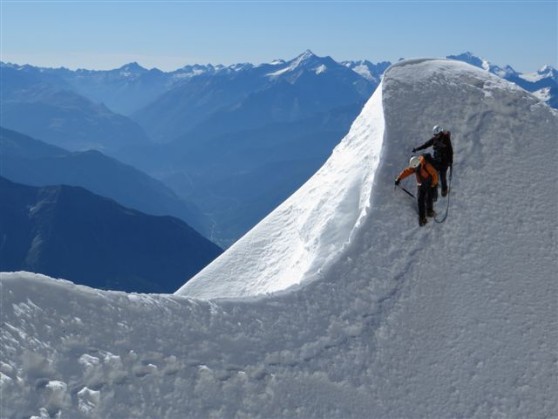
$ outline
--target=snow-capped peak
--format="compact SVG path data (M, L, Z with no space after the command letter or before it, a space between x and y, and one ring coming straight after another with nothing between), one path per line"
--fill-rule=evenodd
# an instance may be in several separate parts
M250 63L238 63L230 66L227 68L234 72L238 72L248 70L254 68L254 65Z
M507 65L503 68L498 66L491 63L487 60L479 57L470 52L468 52L458 55L451 55L447 57L447 58L465 62L479 68L497 75L503 78L510 78L518 74L511 66Z
M551 66L549 65L545 65L539 69L538 72L540 74L546 74L557 71Z
M317 56L309 49L308 49L303 52L303 53L296 57L295 57L293 61L302 62L313 58L317 58Z
M374 64L367 60L361 60L359 61L345 61L341 62L342 65L350 69L366 79L373 82L377 83L380 81L381 77L384 72L391 64L390 62L381 62L377 64Z
M449 58L468 63L476 67L482 68L488 70L490 65L487 61L477 56L470 52L466 52L458 55L451 55L447 57Z
M319 68L324 69L322 68L327 67L329 57L322 58L315 55L312 51L308 49L303 53L298 56L289 62L289 67L291 71L298 69L304 69L308 70L315 71Z
M528 73L524 73L520 75L520 78L527 81L531 83L537 83L542 81L548 78L549 81L554 80L554 82L558 82L558 71L553 67L549 65L545 65L540 69L536 72ZM548 88L550 86L544 86Z
M536 72L543 77L548 77L558 81L558 71L553 67L549 65L545 65L540 69Z
M312 51L308 49L300 55L289 61L284 63L284 67L269 74L270 77L275 77L285 75L288 73L297 73L305 71L310 71L319 74L326 72L331 64L327 58L322 58L315 55Z

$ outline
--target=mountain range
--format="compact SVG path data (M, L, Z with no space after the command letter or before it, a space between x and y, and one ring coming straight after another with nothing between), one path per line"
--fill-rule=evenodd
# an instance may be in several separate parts
M363 101L369 96L377 84L328 57L317 57L310 50L289 61L276 61L270 64L234 66L214 71L208 71L183 80L174 88L131 116L157 141L187 141L200 135L214 136L235 131L257 128L276 122L290 122L307 118L316 114Z
M61 69L39 69L26 66L20 67L4 64L10 72L41 80L58 88L89 95L88 99L110 103L110 96L100 97L104 92L120 92L122 97L130 97L140 109L127 117L141 125L143 130L153 137L150 146L142 141L118 149L103 147L102 151L161 180L173 189L181 199L197 206L210 221L209 228L201 230L209 239L227 247L294 191L322 164L338 141L345 133L364 102L376 86L385 63L377 68L371 65L368 79L327 57L321 58L307 51L294 59L257 66L247 64L232 66L191 66L166 74L146 71L134 63L110 72L72 71ZM153 89L163 92L155 100L142 106L134 93L147 83L145 77L153 79ZM8 119L3 118L7 128L15 128L28 135L21 125L13 126ZM292 153L291 143L300 154ZM46 137L33 135L42 141Z
M33 186L46 186L59 185L80 186L94 193L114 200L125 206L153 215L170 215L181 219L200 232L207 228L207 221L196 207L178 198L175 193L161 182L130 166L122 163L96 150L71 152L8 129L0 127L0 147L2 155L1 175L15 182Z
M2 63L2 125L41 140L76 152L94 148L163 182L180 200L198 208L206 220L195 223L192 218L182 217L208 238L224 247L230 246L274 208L302 185L325 161L335 146L346 133L365 102L376 88L390 62L348 61L340 62L305 51L295 58L257 65L246 63L231 65L191 65L169 72L144 68L135 62L110 71L51 69ZM468 63L518 84L552 106L556 106L557 71L549 66L531 74L519 74L509 66L499 67L469 53L449 57Z
M77 93L95 103L102 103L113 112L122 115L129 116L141 110L159 98L165 93L191 81L198 77L227 76L237 80L240 74L248 73L251 77L268 72L277 76L303 61L308 60L307 64L315 63L315 69L325 68L335 60L328 57L318 57L308 50L291 60L277 59L270 63L256 65L249 63L241 63L228 66L207 64L188 65L170 72L164 72L156 68L146 69L134 61L114 70L97 70L35 67L30 65L21 65L1 62L0 67L3 74L3 89L15 87L22 89L29 85L43 84L53 86ZM549 65L530 73L519 73L509 65L499 66L470 52L455 55L448 55L447 58L463 61L518 84L526 90L537 95L552 106L556 107L557 70ZM384 72L392 63L387 61L374 64L366 59L356 61L342 61L335 63L345 66L376 86Z
M140 292L170 292L220 254L221 250L179 219L167 216L151 216L120 205L113 200L96 195L82 188L68 185L36 187L17 184L0 176L0 238L0 271L13 271L26 270L64 278L96 288Z
M2 88L0 114L1 126L8 128L72 151L79 151L93 149L112 152L128 145L148 144L149 140L143 130L137 123L126 117L112 111L103 104L92 100L75 91L63 77L64 71L46 71L42 69L28 66L13 66L2 63L0 68Z
M544 66L536 72L528 73L519 73L509 66L500 67L473 55L469 52L458 55L448 56L448 58L466 62L503 78L515 84L532 93L553 108L558 109L558 71L553 67L549 65Z

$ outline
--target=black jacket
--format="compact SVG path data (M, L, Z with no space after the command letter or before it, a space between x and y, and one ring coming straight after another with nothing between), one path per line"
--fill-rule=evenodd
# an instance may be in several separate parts
M434 153L434 160L441 166L452 166L453 162L453 150L451 142L451 133L448 131L442 131L435 135L429 140L419 147L415 148L415 152L416 151L422 150L432 146Z

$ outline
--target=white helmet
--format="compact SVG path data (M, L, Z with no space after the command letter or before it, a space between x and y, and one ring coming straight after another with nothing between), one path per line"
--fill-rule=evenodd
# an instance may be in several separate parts
M420 158L419 156L414 156L410 158L409 165L412 168L417 168L420 164L421 159Z
M442 127L438 125L435 125L433 128L433 133L436 134L437 134L443 131Z

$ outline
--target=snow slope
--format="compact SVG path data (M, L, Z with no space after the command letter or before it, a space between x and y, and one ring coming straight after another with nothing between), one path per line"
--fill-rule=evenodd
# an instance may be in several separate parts
M301 282L303 278L313 278L327 266L336 259L364 217L370 201L371 185L378 165L383 135L382 101L381 88L367 103L345 139L334 151L332 156L318 172L290 198L236 243L217 261L185 284L176 294L200 298L233 297L244 297L279 291Z
M323 169L270 216L175 295L145 295L104 292L28 273L2 273L1 417L39 416L84 417L336 417L440 418L445 417L557 417L558 380L557 267L558 177L556 170L558 114L521 89L469 65L447 60L415 60L397 63L388 70L381 85ZM435 122L452 130L456 156L449 217L446 223L418 227L412 200L393 188L393 180L408 160L410 148L426 140ZM440 198L437 205L439 211L446 202Z

